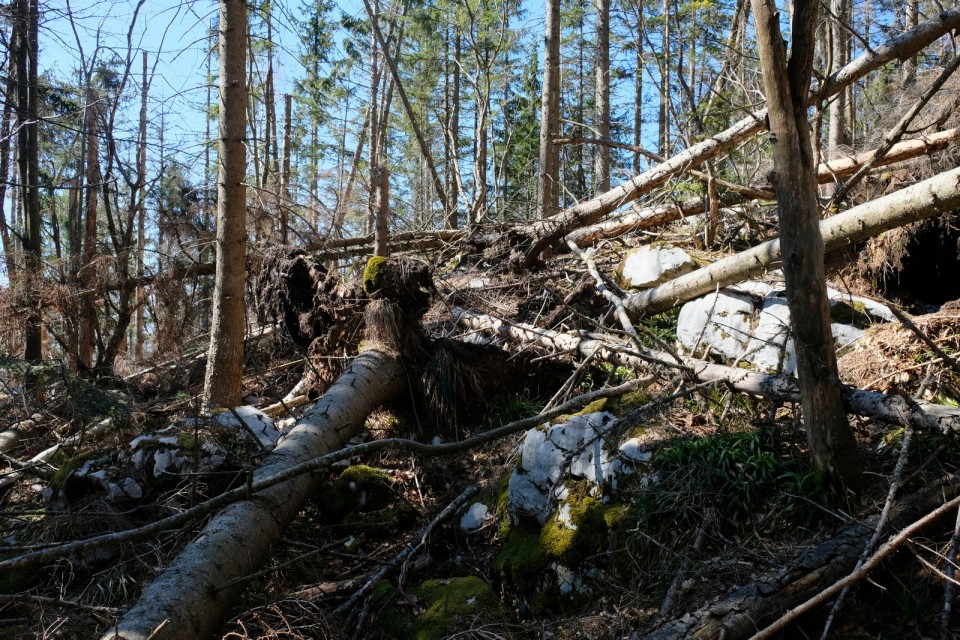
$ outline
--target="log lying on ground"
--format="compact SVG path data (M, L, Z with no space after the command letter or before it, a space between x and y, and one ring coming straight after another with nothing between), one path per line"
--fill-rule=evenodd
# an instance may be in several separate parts
M643 640L672 640L676 638L724 638L734 640L750 637L759 629L793 607L804 602L852 571L879 521L879 516L873 516L847 529L839 535L805 552L788 565L761 576L752 582L718 598L699 609L669 621L645 636ZM949 479L933 487L902 499L892 512L886 530L898 531L960 494L960 480Z
M673 203L650 207L636 207L627 214L573 231L565 237L582 247L601 239L614 238L633 231L652 228L688 217L705 213L710 206L709 199L698 198L678 203ZM896 144L874 167L878 168L945 150L960 140L960 127ZM818 170L818 182L824 184L850 176L862 166L871 161L876 154L876 149L864 153L820 164ZM720 206L733 206L741 200L734 194L721 195Z
M731 149L764 129L767 111L763 109L743 119L726 130L690 147L686 150L611 190L544 220L532 224L524 231L536 240L525 256L523 266L528 268L534 264L542 252L553 245L574 229L592 224L605 215L649 192L685 170L698 166L707 160ZM821 88L810 92L811 103L831 96L869 72L894 59L906 59L952 29L960 28L960 9L951 9L867 52L829 77Z
M193 639L209 637L221 622L231 601L241 588L239 584L221 590L223 585L256 571L266 558L271 544L297 512L314 487L315 477L300 476L226 508L214 517L197 537L147 589L136 603L102 639L147 640ZM382 351L370 350L361 354L252 475L254 480L270 476L297 464L339 448L363 426L366 416L375 408L405 389L403 370L397 357Z
M616 339L591 335L571 335L518 323L512 323L487 315L476 314L462 309L453 309L453 315L458 322L473 329L492 333L511 341L534 345L564 353L573 352L603 360L618 366L641 368L654 364L685 368L698 382L714 382L726 384L738 391L769 398L781 402L799 402L799 388L795 377L781 374L767 374L745 369L716 364L692 358L681 358L680 362L671 354L653 350L638 351ZM927 402L909 402L899 396L888 395L878 392L845 387L843 391L843 401L848 412L857 415L873 417L893 424L900 424L905 420L918 429L960 433L960 409Z
M884 231L960 209L960 169L955 169L826 219L819 224L826 251L849 245L880 234ZM658 314L686 301L761 274L772 268L781 260L779 239L775 239L741 252L651 289L630 296L623 302L632 319Z
M903 141L893 145L884 157L876 162L872 167L879 168L945 150L960 140L960 128L955 128L914 139ZM876 149L856 155L837 159L827 163L821 163L818 168L817 176L819 184L823 184L852 175L863 166L872 161L876 154Z

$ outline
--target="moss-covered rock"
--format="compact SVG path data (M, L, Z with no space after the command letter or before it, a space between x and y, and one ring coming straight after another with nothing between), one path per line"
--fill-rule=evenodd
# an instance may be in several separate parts
M374 601L384 604L385 608L379 620L380 626L385 635L403 640L438 640L467 629L479 619L485 624L504 620L504 616L499 607L499 601L488 583L475 576L466 576L446 579L430 579L407 590L407 594L419 604L416 611L410 611L409 607L390 606L390 602L397 589L385 582L378 584L373 593Z
M385 284L384 270L388 262L388 258L380 256L374 256L369 259L364 270L363 279L363 286L364 290L368 295L379 291Z
M365 465L354 465L344 470L328 492L324 494L324 505L326 516L333 521L340 521L355 512L382 510L389 503L393 494L391 487L392 481L389 475L382 470Z
M531 593L542 580L544 570L548 564L548 560L540 543L538 535L514 530L510 533L493 562L493 570L499 580L508 590L520 593Z
M587 496L573 498L562 504L556 515L549 520L542 528L538 539L540 547L545 555L569 565L578 565L589 557L603 552L608 548L610 531L618 525L622 517L623 507L603 504L600 500Z

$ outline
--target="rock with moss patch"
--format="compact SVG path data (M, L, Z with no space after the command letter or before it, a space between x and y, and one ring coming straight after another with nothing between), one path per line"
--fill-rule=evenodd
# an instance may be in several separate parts
M391 478L385 471L365 465L353 465L344 470L330 489L324 493L325 516L332 521L341 521L351 513L378 510L387 506L393 495Z
M557 504L568 496L567 478L586 480L598 495L605 484L615 489L619 475L632 473L635 465L648 460L634 443L629 445L630 455L627 460L617 448L608 445L608 436L615 418L610 412L594 412L572 416L566 422L545 425L527 432L522 443L520 460L509 481L508 497L510 518L514 523L530 517L542 525L557 508Z

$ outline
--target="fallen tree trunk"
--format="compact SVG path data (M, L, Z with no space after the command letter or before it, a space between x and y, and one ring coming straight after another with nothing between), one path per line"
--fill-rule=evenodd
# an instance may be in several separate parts
M878 168L905 161L945 150L960 139L960 127L918 138L904 141L894 144L887 153L872 166ZM818 182L824 184L852 175L863 166L871 162L876 155L877 149L820 164L817 173Z
M229 605L243 586L220 588L234 580L255 572L266 558L271 544L297 512L314 487L316 479L306 474L259 493L251 499L230 505L213 518L198 536L146 590L140 599L102 639L147 640L192 639L209 637L221 623ZM376 350L363 352L258 468L250 480L255 481L339 448L363 426L366 416L375 408L404 389L403 369L395 356Z
M572 231L565 237L582 247L601 239L615 238L632 231L651 228L692 216L703 214L709 209L710 203L708 199L698 198L682 202L642 208L635 205L632 211L624 215ZM887 166L944 150L960 140L960 127L894 145L888 153L873 166L877 168ZM817 178L821 185L850 176L875 157L876 149L864 153L819 164ZM734 206L741 200L734 194L724 194L720 200L720 206Z
M827 251L850 245L894 228L956 210L960 207L960 169L954 169L886 196L882 197L821 221L820 230ZM626 297L625 306L632 319L658 314L691 299L761 274L774 267L781 259L779 239L774 239L648 290Z
M714 382L726 384L738 391L768 398L781 402L799 402L799 388L795 377L782 374L769 374L683 357L678 361L672 354L653 350L640 352L615 339L588 334L575 336L519 323L512 323L487 315L476 314L462 309L453 309L454 318L463 325L497 335L508 340L542 347L565 353L577 353L606 361L618 366L641 368L653 364L683 368L699 382ZM892 424L899 424L906 421L918 429L960 433L960 409L922 401L910 402L901 397L873 391L844 387L843 400L847 411L853 414L873 417Z
M878 514L847 529L837 536L807 551L787 566L761 576L750 583L718 598L696 611L685 613L644 636L644 640L672 640L676 638L723 638L733 640L750 637L759 629L796 605L804 602L852 571L879 522ZM960 480L949 479L931 488L902 499L891 515L886 531L895 531L905 527L952 499L960 493Z
M580 246L584 247L601 239L615 238L630 232L659 226L685 218L702 214L709 210L710 204L709 199L699 198L676 203L672 203L646 208L636 207L627 214L572 231L565 238ZM741 198L729 196L719 198L721 206L736 204Z
M548 218L534 223L526 228L526 233L535 239L523 260L523 266L527 268L533 265L543 251L555 244L572 230L595 222L605 215L651 191L676 175L731 149L764 129L767 112L763 109L743 119L726 130L690 147L684 151L609 191ZM830 76L819 90L811 92L811 104L831 96L869 72L894 59L906 59L952 29L960 28L960 8L941 12L937 17L893 38L883 45L867 51L854 61Z

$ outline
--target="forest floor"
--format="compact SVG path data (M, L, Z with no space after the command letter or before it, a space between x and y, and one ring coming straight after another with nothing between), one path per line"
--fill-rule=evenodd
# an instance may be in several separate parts
M633 421L628 430L652 456L642 471L600 490L598 517L584 511L574 540L560 550L548 535L509 515L504 496L521 447L522 432L451 455L427 458L396 450L358 458L318 479L318 490L273 547L265 570L245 578L246 589L222 630L223 638L637 638L779 568L882 509L893 477L900 496L911 496L957 472L960 450L952 434L917 432L869 419L850 417L866 463L870 486L857 497L839 492L812 469L798 407L740 393L721 384L689 386L679 374L659 371L641 393L609 403L603 408ZM22 367L5 362L4 422L31 419L17 445L3 452L4 503L0 525L0 559L92 535L141 527L238 485L264 453L252 439L196 419L201 388L182 362L121 383L94 384L50 366L44 369L48 391L28 402L15 386ZM422 325L428 337L472 345L463 352L477 384L441 416L411 381L411 394L371 414L357 442L400 436L428 442L457 442L523 418L584 392L637 378L642 372L504 342L456 325L451 314L454 306L561 331L616 331L603 300L577 256L556 257L546 270L520 276L460 257L455 271L449 254L432 260L436 291ZM0 638L94 638L102 634L196 533L201 522L0 575ZM925 528L852 588L830 625L828 638L927 638L960 636L960 622L950 619L949 554L956 554L953 517L944 518ZM960 352L960 307L947 302L932 312L897 292L916 325L878 324L839 358L844 383L957 406L957 364L933 352L921 333L947 354ZM281 329L247 352L247 403L263 408L277 403L305 376L313 398L336 377L359 330L343 305L327 314L324 343L297 347ZM888 270L895 260L872 245L859 254L835 258L830 276L835 284L878 297L876 264ZM179 453L195 464L152 477L130 442L171 425ZM465 530L461 522L470 502L436 525L423 543L399 563L394 559L471 484L489 515ZM833 599L772 637L820 637ZM671 344L675 339L675 311L645 322L645 335ZM599 270L612 274L632 239L606 245L596 257ZM111 484L101 485L76 471L97 460ZM59 443L66 443L48 463L21 466L35 454ZM67 440L107 417L108 428L94 435ZM219 443L223 459L211 467L207 442ZM294 420L310 407L306 404L276 417ZM359 591L365 594L345 611L333 613ZM660 238L689 245L689 234ZM371 591L360 591L373 575L381 578ZM139 489L129 491L122 478L134 478ZM328 337L331 325L343 329L336 339Z

